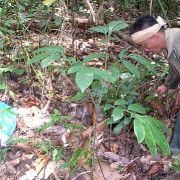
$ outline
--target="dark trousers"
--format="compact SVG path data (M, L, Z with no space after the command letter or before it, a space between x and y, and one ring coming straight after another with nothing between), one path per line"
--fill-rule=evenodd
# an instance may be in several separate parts
M170 145L171 151L173 153L180 153L180 112L177 113L175 128L174 126L174 130L173 135Z

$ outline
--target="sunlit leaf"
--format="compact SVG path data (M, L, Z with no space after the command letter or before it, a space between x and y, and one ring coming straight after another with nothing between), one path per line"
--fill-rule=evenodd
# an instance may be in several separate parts
M91 54L87 56L83 59L83 62L88 62L94 59L106 58L105 57L107 56L103 53L94 53L92 54Z
M138 104L131 104L128 106L128 110L131 111L141 114L146 114L146 110L142 105Z
M159 146L164 155L169 155L170 153L170 148L168 142L163 133L164 133L164 127L160 121L156 120L156 119L146 115L145 116L141 116L136 114L135 116L134 125L135 134L137 138L139 143L143 141L143 137L145 140L145 142L153 155L156 155L157 153L157 147ZM144 131L145 133L145 139L144 136Z
M122 109L118 107L116 107L113 111L112 116L115 122L116 121L122 119L124 115L124 113L123 109Z
M134 122L134 132L138 140L138 143L141 143L145 138L145 130L143 124L140 119L135 119Z
M90 86L93 80L94 76L93 72L87 71L80 71L76 73L76 77L75 80L77 85L81 90L82 93Z
M44 0L43 4L47 6L49 6L54 2L56 1L54 0Z

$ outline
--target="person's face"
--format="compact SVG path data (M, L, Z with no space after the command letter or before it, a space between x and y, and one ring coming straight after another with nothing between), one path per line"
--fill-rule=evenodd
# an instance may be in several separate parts
M159 34L156 34L154 35L150 38L140 43L139 44L140 47L145 51L149 53L160 53L163 48L162 40Z

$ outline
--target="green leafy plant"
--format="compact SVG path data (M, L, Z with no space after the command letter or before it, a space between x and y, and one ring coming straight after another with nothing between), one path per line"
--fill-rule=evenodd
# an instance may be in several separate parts
M100 54L96 53L88 56L83 59L83 62L78 62L71 66L69 70L68 69L68 74L74 73L76 74L75 79L77 85L81 90L83 92L92 84L93 80L102 80L106 81L110 83L114 83L116 79L110 72L111 71L103 70L93 67L89 67L85 64L88 62L94 59L94 58L98 59L99 58L104 58L105 56L105 54Z
M41 67L44 68L45 68L49 66L54 62L62 58L65 58L64 52L64 48L61 46L50 46L46 47L40 48L34 51L34 52L36 55L36 56L29 60L28 63L30 65L34 63L36 63L41 61Z
M57 161L57 160L61 159L61 158L63 154L63 150L64 152L63 148L57 147L53 145L50 141L45 141L41 142L37 141L33 146L37 148L40 148L44 153L52 155L51 156L53 161Z
M113 31L117 31L122 30L128 27L128 24L126 22L122 21L112 21L106 25L102 26L98 26L92 27L88 30L92 31L102 33L108 37L109 39L110 37L111 36Z
M69 120L72 119L72 116L63 116L60 112L60 111L55 109L53 113L51 115L49 122L48 122L44 124L40 127L37 129L41 132L44 132L47 128L53 126L57 123L61 123L61 125L68 129L72 130L76 129L80 129L80 130L84 129L83 125L74 124L70 122L66 122L65 120Z

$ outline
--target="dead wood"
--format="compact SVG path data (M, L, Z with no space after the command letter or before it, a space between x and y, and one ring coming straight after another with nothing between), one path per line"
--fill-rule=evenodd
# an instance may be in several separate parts
M132 40L130 36L122 32L118 31L114 31L113 34L114 35L121 39L122 40L126 42L132 46L133 46L137 47Z

